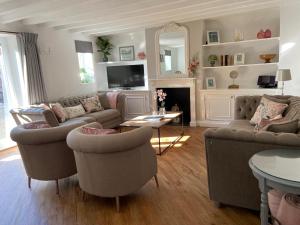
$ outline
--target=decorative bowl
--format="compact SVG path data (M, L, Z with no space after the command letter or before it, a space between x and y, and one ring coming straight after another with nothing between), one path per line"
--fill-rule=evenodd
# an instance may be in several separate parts
M270 63L272 59L274 59L276 56L276 54L263 54L259 55L261 59L265 61L265 63Z

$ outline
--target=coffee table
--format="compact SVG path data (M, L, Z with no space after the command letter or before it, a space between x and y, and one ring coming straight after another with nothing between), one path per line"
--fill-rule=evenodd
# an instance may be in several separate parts
M261 193L261 212L260 210L261 225L268 225L268 214L269 210L268 205L268 194L269 189L273 188L287 193L300 194L300 150L290 149L278 149L276 150L269 150L260 152L254 155L249 161L249 165L254 175L259 181L259 186Z
M183 113L182 111L174 112L169 111L165 114L163 115L159 115L163 117L159 120L151 119L152 114L148 114L136 117L121 124L120 123L120 127L140 127L147 126L152 127L152 128L157 130L159 146L159 151L158 155L161 155L170 148L174 146L183 136L184 134L183 117ZM162 149L161 146L161 135L160 128L170 123L174 119L178 117L181 117L181 131L180 136L179 136L166 147Z

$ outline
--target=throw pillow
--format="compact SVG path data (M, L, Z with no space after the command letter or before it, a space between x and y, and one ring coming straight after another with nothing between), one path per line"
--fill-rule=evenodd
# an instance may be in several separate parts
M261 118L268 119L272 119L279 115L281 115L288 106L287 104L279 103L266 99L268 98L262 97L261 101L259 105L256 110L255 114L253 116L250 121L251 124L256 125L263 119Z
M85 111L82 105L81 104L79 105L70 107L66 107L64 108L68 115L68 118L71 118L69 119L81 116L85 114Z
M298 129L298 119L291 121L283 121L285 122L271 124L266 127L266 131L270 131L276 133L297 133Z
M92 135L105 135L117 133L118 132L114 129L102 129L90 127L83 127L82 126L81 131L83 134Z
M55 104L50 104L50 107L51 109L55 114L59 122L64 122L69 118L67 113L60 103L53 103Z
M34 121L36 122L31 122L23 125L24 129L39 129L48 128L52 127L46 122L44 121Z
M294 97L289 98L290 102L288 109L287 108L285 118L289 120L299 119L300 121L300 97L292 96Z
M81 100L81 102L83 106L87 113L95 112L97 111L101 111L103 109L99 100L99 97L98 96L94 96L92 97L91 97Z
M266 127L271 124L275 123L279 123L283 121L284 119L281 114L271 119L264 119L263 117L257 125L257 129L261 130L260 129L266 130Z
M106 93L97 93L98 96L102 107L105 109L111 109Z
M263 97L268 99L269 100L279 103L288 104L290 103L289 96L285 96L273 95L268 95L264 94Z
M117 105L117 100L119 93L120 92L107 92L107 98L111 108L114 109L116 109Z

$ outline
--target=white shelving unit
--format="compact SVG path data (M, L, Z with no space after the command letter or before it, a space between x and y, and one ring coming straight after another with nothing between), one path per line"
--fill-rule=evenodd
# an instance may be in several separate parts
M226 66L222 66L208 67L200 67L203 69L217 69L232 68L247 67L263 66L276 66L279 64L276 62L274 63L265 63L249 64L233 65Z
M270 37L272 38L256 39L248 40L238 41L230 42L226 42L215 44L205 44L201 46L205 48L212 47L219 47L226 46L239 45L256 44L264 43L269 42L278 42L280 41L280 37Z

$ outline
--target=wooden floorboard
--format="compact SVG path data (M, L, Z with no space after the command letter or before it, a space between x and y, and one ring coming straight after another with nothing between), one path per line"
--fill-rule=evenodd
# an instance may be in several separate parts
M140 190L128 196L120 198L121 209L119 214L115 211L115 199L97 197L89 195L83 202L76 175L60 181L61 196L59 198L55 193L55 182L49 182L32 180L32 190L27 188L27 178L17 148L0 154L0 225L259 225L258 213L249 210L231 207L216 208L213 203L209 200L208 193L205 155L202 137L203 128L186 128L184 140L168 151L162 156L158 156L158 176L160 187L156 187L154 179L150 181ZM161 135L171 137L176 136L181 129L177 127L172 126L163 128Z

